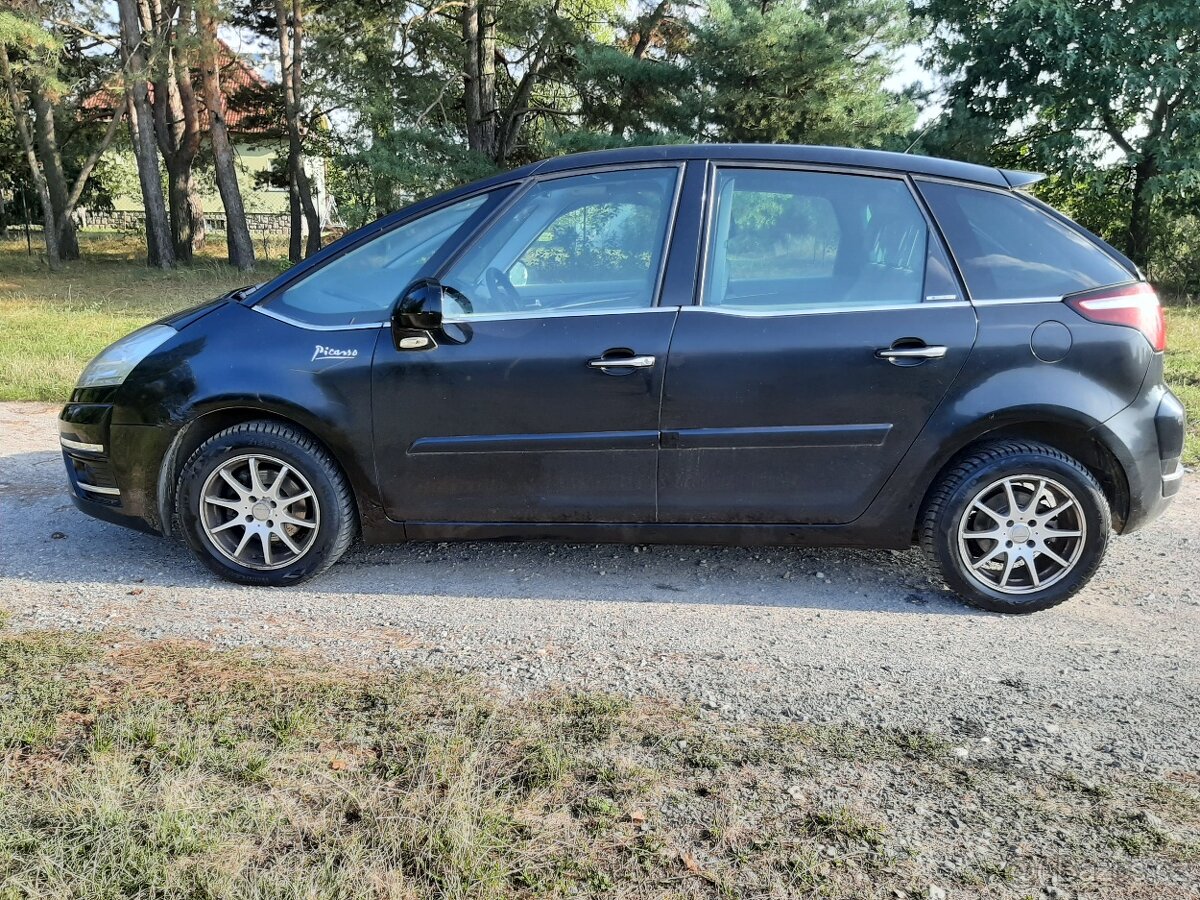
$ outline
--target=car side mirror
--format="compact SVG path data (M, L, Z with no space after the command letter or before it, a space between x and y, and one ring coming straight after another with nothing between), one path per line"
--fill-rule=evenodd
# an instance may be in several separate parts
M436 333L442 329L444 288L435 278L425 278L414 282L403 292L394 309L392 317L392 328L398 340L401 332L423 331Z

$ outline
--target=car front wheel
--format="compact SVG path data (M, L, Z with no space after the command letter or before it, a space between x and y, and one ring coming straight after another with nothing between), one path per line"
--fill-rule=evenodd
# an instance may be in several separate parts
M324 571L344 553L354 535L356 520L349 486L332 457L306 433L280 422L259 421L240 424L219 432L199 447L183 467L177 492L178 516L188 544L200 560L218 576L243 584L274 586L299 583Z
M922 514L920 537L923 548L951 588L970 605L997 612L1027 613L1045 609L1065 601L1088 583L1104 556L1112 525L1108 503L1096 479L1078 461L1054 448L1034 442L1014 441L984 445L957 462L933 488Z

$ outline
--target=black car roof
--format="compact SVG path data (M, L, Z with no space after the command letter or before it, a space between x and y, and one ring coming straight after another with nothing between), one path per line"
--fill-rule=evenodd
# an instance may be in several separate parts
M955 179L1005 188L1020 186L1038 180L1036 176L960 161L875 150L822 146L766 144L691 144L643 146L584 152L552 158L525 168L530 173L543 174L602 165L664 161L703 159L737 161L790 162L903 172Z

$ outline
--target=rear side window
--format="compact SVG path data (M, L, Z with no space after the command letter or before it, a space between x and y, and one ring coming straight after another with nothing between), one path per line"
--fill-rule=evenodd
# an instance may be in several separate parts
M895 179L795 170L729 168L718 171L702 304L743 311L783 313L833 307L874 307L957 299L958 292L942 252L905 182Z
M1132 281L1132 274L1083 234L1046 214L1016 195L937 182L920 182L920 186L948 240L974 300L1057 298L1073 292Z

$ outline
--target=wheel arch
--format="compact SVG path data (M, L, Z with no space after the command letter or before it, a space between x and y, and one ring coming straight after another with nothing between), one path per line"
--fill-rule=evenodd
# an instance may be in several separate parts
M979 421L963 429L943 445L945 450L926 469L921 480L921 502L916 508L917 515L914 521L914 535L920 521L919 512L946 472L962 458L989 442L1013 439L1033 441L1053 447L1075 458L1097 479L1110 506L1114 531L1121 533L1129 513L1130 489L1125 469L1115 452L1094 430L1095 424L1071 417L1042 414L1034 417L1003 421Z
M328 453L350 485L356 515L360 520L364 501L360 485L337 447L300 417L282 411L246 405L231 405L204 410L191 417L177 432L160 463L157 494L157 509L163 533L168 536L179 532L174 513L179 476L186 462L203 443L223 430L249 421L267 421L280 423L299 430L318 444Z

